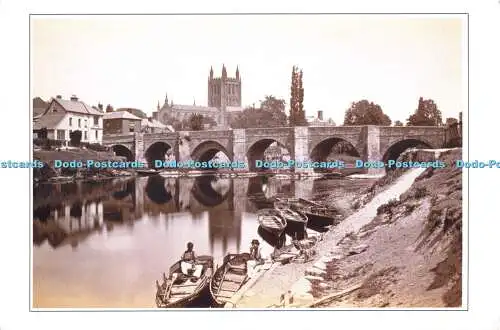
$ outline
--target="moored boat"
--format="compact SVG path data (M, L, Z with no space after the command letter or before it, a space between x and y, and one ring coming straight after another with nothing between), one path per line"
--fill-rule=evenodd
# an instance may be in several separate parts
M239 254L229 254L224 257L222 266L218 267L211 279L209 287L210 293L214 301L217 305L221 306L228 302L238 292L248 279L247 268L246 264L251 258L250 253L243 253Z
M341 218L339 214L334 210L316 202L312 201L302 198L277 198L275 203L275 207L284 207L288 206L291 210L297 211L306 215L308 219L309 223L318 226L325 226L336 225Z
M270 208L266 208L258 211L257 214L259 223L262 228L278 237L280 237L284 231L287 225L287 221L283 217L280 211L276 209Z
M156 303L159 308L173 308L184 307L206 293L213 273L213 257L209 256L198 256L196 260L196 264L202 266L201 276L197 279L182 273L180 260L170 267L168 278L163 272L163 283L160 285L158 281L156 281L157 288L156 299Z
M334 225L338 224L338 220L340 219L340 215L339 215L333 210L329 209L325 207L317 207L312 206L302 209L302 211L308 218L310 222L316 225L321 226L327 226Z
M136 172L138 175L145 176L156 175L160 173L160 171L159 170L149 169L137 169Z
M299 211L293 210L290 208L286 206L282 205L276 205L276 209L280 212L281 216L287 221L287 225L289 226L293 226L297 228L306 228L308 221L308 217L303 213Z

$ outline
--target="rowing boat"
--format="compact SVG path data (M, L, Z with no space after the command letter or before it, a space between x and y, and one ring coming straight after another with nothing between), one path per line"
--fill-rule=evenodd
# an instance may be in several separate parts
M286 221L288 226L292 226L296 228L301 228L305 229L307 225L308 221L308 217L303 213L298 211L293 210L290 208L286 206L282 205L277 205L275 208L279 211L281 215Z
M160 285L158 281L156 281L157 288L156 299L156 303L159 308L168 308L185 307L189 304L202 296L209 284L213 271L213 257L209 256L198 256L196 260L196 264L202 267L201 276L197 279L182 273L180 260L170 267L168 278L163 272L163 283Z
M336 211L316 202L312 201L302 198L277 198L275 203L275 207L280 208L288 207L293 210L306 215L310 224L314 225L319 226L328 226L337 224L341 217Z
M210 293L214 301L218 306L222 306L227 302L238 292L248 279L247 268L247 263L251 258L250 253L243 253L239 254L229 254L224 257L222 265L218 267L211 280L209 287Z
M278 237L280 237L284 231L287 225L287 221L283 217L280 211L276 209L270 208L266 208L258 211L257 215L260 226L265 230L269 232Z

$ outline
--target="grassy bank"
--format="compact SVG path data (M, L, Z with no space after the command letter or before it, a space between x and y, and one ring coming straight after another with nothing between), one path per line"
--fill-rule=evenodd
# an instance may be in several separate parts
M46 165L40 169L37 168L33 169L34 178L42 181L58 175L57 171L54 168L54 164L57 159L65 162L80 161L84 163L88 160L103 161L123 161L125 157L114 156L114 153L105 151L103 152L95 151L87 149L76 149L74 150L39 150L33 152L33 158L42 162ZM70 168L61 169L61 174L66 175L74 175L77 170ZM103 169L101 170L97 170L98 173L106 173L108 169ZM97 172L95 171L87 171L90 172Z

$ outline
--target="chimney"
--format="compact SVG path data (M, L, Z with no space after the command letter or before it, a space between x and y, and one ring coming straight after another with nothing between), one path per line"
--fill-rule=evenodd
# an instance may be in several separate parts
M72 101L78 101L78 97L77 96L73 94L70 99Z
M317 113L317 117L321 122L323 119L323 112L322 110L318 110Z
M56 98L58 99L62 99L62 96L61 95L57 95Z

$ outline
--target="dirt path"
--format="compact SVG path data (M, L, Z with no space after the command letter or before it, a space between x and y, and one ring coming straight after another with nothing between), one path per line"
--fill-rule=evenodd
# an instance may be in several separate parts
M351 232L357 232L364 226L371 222L376 215L378 207L386 203L390 200L396 198L409 189L415 180L425 169L421 168L409 170L399 178L387 189L376 196L365 206L355 213L348 217L331 231L325 235L324 240L318 244L319 256L332 252L339 241ZM281 295L291 289L298 280L304 277L304 272L312 266L313 262L309 262L304 264L299 264L293 263L277 267L273 272L269 272L263 275L260 279L237 303L237 308L265 308L278 303ZM301 292L293 292L298 296Z

